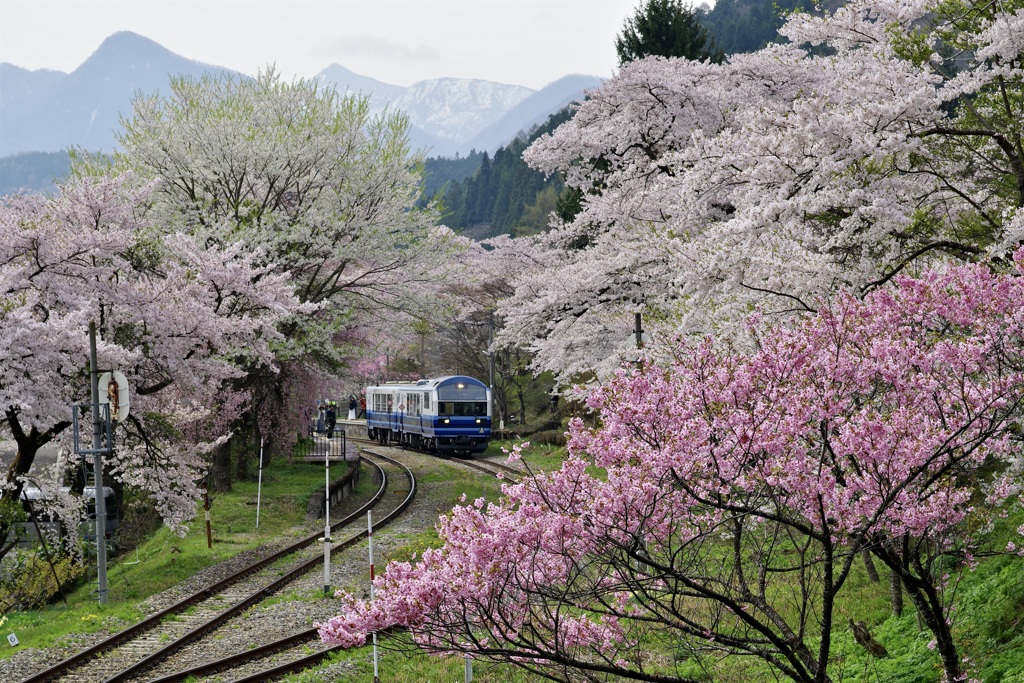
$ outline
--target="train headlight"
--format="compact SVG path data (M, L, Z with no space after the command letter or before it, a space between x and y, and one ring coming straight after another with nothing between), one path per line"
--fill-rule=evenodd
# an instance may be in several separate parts
M444 424L449 424L450 422L451 421L447 418L446 417L443 421Z
M481 424L482 422L482 420L478 418L476 420L476 424Z

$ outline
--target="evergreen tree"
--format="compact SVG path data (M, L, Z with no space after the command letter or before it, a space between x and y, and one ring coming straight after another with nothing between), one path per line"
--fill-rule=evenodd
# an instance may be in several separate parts
M423 188L421 197L417 203L417 208L426 208L430 201L443 197L448 193L453 184L463 181L475 173L481 163L483 152L474 150L464 157L456 153L455 158L435 157L425 159L423 175Z
M67 151L57 152L27 152L0 159L0 197L21 191L51 194L56 190L56 184L67 176L70 170L71 161Z
M547 227L547 215L538 215L537 210L544 203L537 200L540 194L550 187L556 195L564 188L560 175L550 177L530 168L522 158L524 150L540 136L551 132L560 125L571 118L573 110L566 108L549 116L544 125L522 134L507 145L498 149L493 156L477 152L478 167L473 175L462 180L454 179L444 185L442 201L444 222L453 229L471 233L476 237L492 236L503 233L526 234L544 231ZM528 218L523 217L531 207ZM427 169L433 164L428 160Z
M713 8L702 13L701 22L716 45L726 54L747 53L756 51L774 42L785 42L778 30L783 24L787 16L798 11L816 13L813 0L717 0Z
M710 60L719 64L725 56L716 46L701 23L699 11L691 6L684 5L681 0L647 0L636 11L633 17L626 20L622 32L616 39L615 44L620 66L648 56L680 57L698 61Z

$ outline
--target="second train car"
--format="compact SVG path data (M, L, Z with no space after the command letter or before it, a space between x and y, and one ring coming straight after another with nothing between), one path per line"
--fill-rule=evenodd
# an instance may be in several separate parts
M458 375L408 382L391 382L366 388L367 429L369 438L384 444L394 444L441 453L480 453L486 449L491 434L490 393L488 386L472 377Z

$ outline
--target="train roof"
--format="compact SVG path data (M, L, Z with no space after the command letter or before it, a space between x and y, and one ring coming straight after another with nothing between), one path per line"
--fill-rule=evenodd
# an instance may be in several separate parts
M472 377L461 375L453 375L434 378L430 378L407 382L389 382L379 385L368 387L370 389L406 388L436 388L461 384L469 386L474 386L487 388L486 384Z

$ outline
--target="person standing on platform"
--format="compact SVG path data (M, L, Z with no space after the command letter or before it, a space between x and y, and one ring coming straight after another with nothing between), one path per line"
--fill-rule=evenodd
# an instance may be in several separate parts
M327 438L332 440L336 422L336 409L333 402L328 402L326 410L326 416Z
M361 396L359 402L360 407L359 412L357 418L366 418L366 400L365 396Z
M356 419L357 403L356 399L354 395L350 395L350 399L348 405L348 417L347 419L351 421Z

